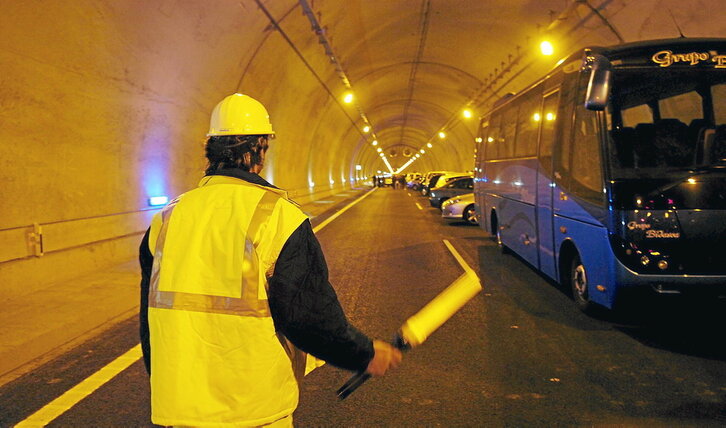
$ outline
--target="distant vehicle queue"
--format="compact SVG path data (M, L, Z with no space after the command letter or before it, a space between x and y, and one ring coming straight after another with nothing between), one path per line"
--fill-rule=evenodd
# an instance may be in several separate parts
M470 224L477 224L478 216L474 200L473 189L473 172L439 171L431 171L425 174L417 173L410 173L403 175L382 174L373 178L373 184L377 187L383 187L390 186L396 188L406 188L418 192L424 197L428 197L430 205L441 210L443 219L464 221Z

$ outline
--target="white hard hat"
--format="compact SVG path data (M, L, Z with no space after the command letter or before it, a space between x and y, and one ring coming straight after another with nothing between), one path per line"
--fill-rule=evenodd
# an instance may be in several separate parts
M274 134L267 110L260 102L246 95L236 93L223 99L213 110L210 122L210 129L206 136L243 135L265 135Z

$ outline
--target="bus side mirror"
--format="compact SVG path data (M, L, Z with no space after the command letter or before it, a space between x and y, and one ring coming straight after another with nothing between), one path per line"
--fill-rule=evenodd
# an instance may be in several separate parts
M611 83L611 65L608 59L603 56L598 54L586 56L585 63L585 68L589 68L591 72L586 94L585 105L585 109L600 111L605 109L610 91Z

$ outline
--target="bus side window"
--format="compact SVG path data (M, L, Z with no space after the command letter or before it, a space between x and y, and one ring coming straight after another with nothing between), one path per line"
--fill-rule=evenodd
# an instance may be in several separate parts
M541 85L525 95L521 103L518 114L517 137L515 156L520 157L527 157L534 156L537 150L536 146L537 142L537 132L539 124L542 120L542 115L540 110L541 92Z
M552 173L552 151L553 147L555 126L556 122L559 98L560 93L557 91L546 96L544 100L541 123L542 127L539 150L539 160L541 168L548 173Z
M564 187L564 190L569 190L570 180L572 140L573 110L577 93L577 75L570 75L566 77L561 88L560 99L560 103L557 114L557 123L553 151L555 178L560 185Z
M600 204L605 204L603 191L600 141L598 129L597 113L586 109L583 103L577 103L575 118L575 125L573 129L573 135L572 166L571 170L572 178L572 189L573 193L586 200Z
M629 127L633 128L639 123L652 123L654 122L651 109L647 104L641 104L621 110L622 121L623 127Z
M715 125L726 124L726 100L726 84L722 83L715 85L711 88L712 94L714 115L715 115Z
M499 158L510 158L514 157L514 150L516 135L517 113L519 102L505 106L502 116L501 136L503 139L499 149Z
M489 127L489 132L485 142L486 146L485 159L491 160L492 159L497 159L501 157L501 153L498 148L502 145L500 138L500 130L501 114L498 112L491 116Z
M477 141L475 152L475 168L474 170L476 178L479 179L483 178L483 162L487 155L486 152L486 145L485 141L487 140L489 127L489 120L482 120L478 136Z

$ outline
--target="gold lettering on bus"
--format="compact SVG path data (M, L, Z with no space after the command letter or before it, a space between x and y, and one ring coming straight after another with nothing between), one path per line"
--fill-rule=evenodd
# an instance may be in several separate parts
M726 55L715 55L711 58L712 62L716 63L714 67L717 68L726 68Z
M645 238L680 238L680 233L678 232L666 232L662 230L648 230L647 229Z
M661 67L668 67L673 64L680 62L687 63L690 65L696 65L703 61L711 60L717 63L714 68L726 68L726 55L717 55L706 52L674 53L669 50L665 50L655 53L650 59Z

